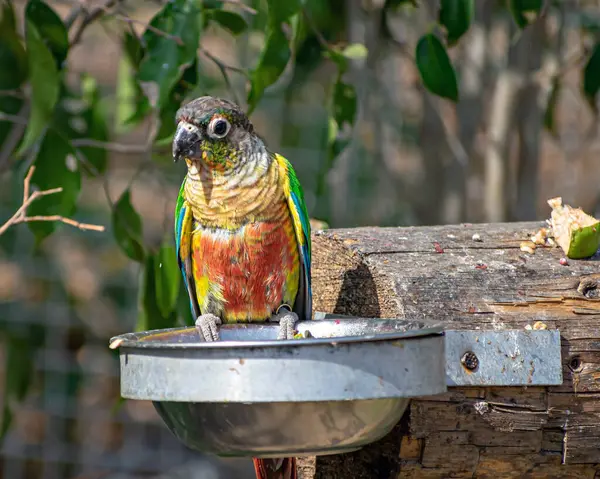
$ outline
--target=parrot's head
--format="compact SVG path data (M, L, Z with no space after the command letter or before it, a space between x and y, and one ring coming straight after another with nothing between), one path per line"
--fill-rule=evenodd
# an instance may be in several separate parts
M263 144L259 137L254 132L253 127L247 117L237 105L229 101L208 96L202 96L184 105L177 111L176 118L177 125L173 143L173 153L174 161L185 158L190 174L196 174L200 163L212 170L225 171L239 168L241 164L253 155Z

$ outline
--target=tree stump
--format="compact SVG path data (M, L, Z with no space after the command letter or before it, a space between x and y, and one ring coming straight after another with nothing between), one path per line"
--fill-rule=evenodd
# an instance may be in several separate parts
M489 387L451 388L443 395L414 399L401 421L387 437L354 453L300 459L299 474L303 479L476 478L594 478L600 467L600 256L585 260L569 260L567 265L561 264L562 251L558 248L538 248L533 255L520 251L520 243L545 224L529 223L465 225L399 228L364 228L320 231L313 234L313 289L315 310L357 316L439 321L450 329L521 329L540 321L550 329L557 328L561 332L564 384L557 387Z

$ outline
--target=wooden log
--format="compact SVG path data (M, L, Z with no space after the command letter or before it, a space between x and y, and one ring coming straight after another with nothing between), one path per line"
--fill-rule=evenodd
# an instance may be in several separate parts
M313 236L313 285L315 310L360 316L439 321L451 329L521 329L538 321L561 332L564 367L563 386L518 388L511 387L452 388L443 395L415 399L401 422L387 437L354 453L301 459L300 476L306 479L458 478L462 477L499 478L544 477L593 478L600 470L600 266L598 255L588 260L569 260L566 266L561 264L562 251L558 248L538 248L533 255L520 251L520 243L545 224L527 223L397 228L363 228L315 232Z

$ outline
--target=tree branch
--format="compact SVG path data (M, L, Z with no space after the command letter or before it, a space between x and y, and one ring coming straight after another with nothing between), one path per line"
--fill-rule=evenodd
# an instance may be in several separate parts
M135 154L146 153L149 148L148 144L139 145L131 144L132 145L113 142L106 142L86 138L82 139L73 139L71 142L72 146L80 148L85 147L100 148L118 153L129 154Z
M28 124L28 120L24 117L19 115L14 115L6 113L0 111L0 121L4 121L13 123L17 124L26 125Z
M0 236L6 232L10 227L22 223L43 221L50 222L61 222L83 230L104 231L104 226L82 223L69 218L58 215L42 216L27 216L27 209L33 202L42 197L59 193L63 191L62 187L55 188L41 191L36 191L30 194L30 185L31 179L35 170L35 166L31 166L24 180L23 197L23 201L21 205L11 218L4 223L0 228Z
M123 0L105 0L104 4L97 6L90 11L86 11L82 4L75 6L72 13L74 15L76 10L83 9L86 14L76 30L70 43L70 47L74 46L80 41L84 31L89 25L101 17L112 8ZM73 19L70 13L69 18L73 24L76 16Z
M248 73L244 69L228 65L224 63L219 59L207 50L203 48L200 48L200 52L206 56L210 60L215 64L220 71L226 86L228 90L232 96L235 103L239 105L241 104L231 81L228 71L231 71L242 74L248 79Z

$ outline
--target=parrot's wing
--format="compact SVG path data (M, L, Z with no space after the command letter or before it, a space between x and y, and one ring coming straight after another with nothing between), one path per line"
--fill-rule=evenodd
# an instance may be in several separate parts
M175 241L179 267L182 273L185 286L189 295L191 308L194 318L198 318L201 314L195 290L195 282L193 278L191 248L192 237L191 236L193 221L192 213L184 198L184 188L187 176L182 183L177 200L175 214Z
M298 291L295 303L293 308L300 320L310 320L312 316L311 262L311 247L310 224L308 215L304 201L304 197L302 188L294 170L289 161L281 155L277 154L275 156L281 170L284 183L284 191L293 221L296 239L298 244L300 259L301 271Z

